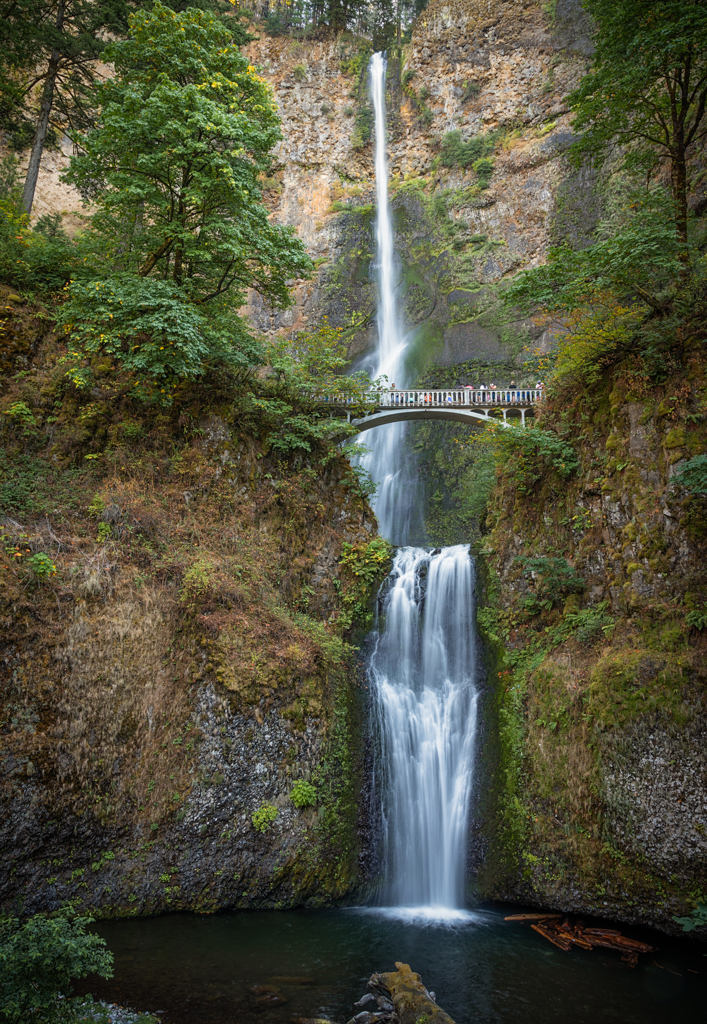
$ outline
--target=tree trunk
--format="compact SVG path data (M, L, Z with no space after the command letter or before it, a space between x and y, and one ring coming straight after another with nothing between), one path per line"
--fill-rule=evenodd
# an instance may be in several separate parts
M679 241L685 247L679 257L683 266L682 277L689 275L689 255L687 251L687 241L688 237L687 224L688 217L687 194L687 174L685 148L681 137L674 139L674 146L671 163L671 180L675 212L676 233Z
M33 143L26 177L24 185L22 201L25 211L29 215L32 209L40 165L51 113L58 70L61 54L58 49L54 48L51 53L43 90L38 123ZM60 0L57 13L56 26L57 31L61 31L63 27L65 8L65 0Z

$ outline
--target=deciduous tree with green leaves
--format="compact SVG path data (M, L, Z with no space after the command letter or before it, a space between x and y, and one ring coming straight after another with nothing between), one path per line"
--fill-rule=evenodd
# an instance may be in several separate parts
M628 162L656 164L659 159L669 160L677 239L683 246L682 261L687 264L688 216L688 158L707 137L707 5L701 0L584 0L584 6L596 25L591 69L568 99L575 113L574 126L583 133L574 150L578 158L602 159L614 146L624 146Z
M73 1018L70 1001L58 999L70 993L71 981L93 973L108 979L112 976L113 956L107 951L104 939L85 930L92 922L91 917L75 917L70 906L51 916L39 914L23 921L11 916L0 917L0 1017L9 1024L28 1024L29 1020L40 1024Z
M42 155L46 144L60 133L84 127L91 122L95 112L90 102L91 90L98 73L99 62L110 37L127 33L129 13L139 7L148 6L151 0L43 0L0 0L0 126L8 132L15 148L24 149L31 141L31 152L23 190L23 204L26 212L31 214ZM234 42L240 44L250 39L234 12L235 0L191 0L188 6L231 13L228 23ZM188 5L182 0L173 0L170 6L179 9ZM38 90L38 109L34 108L33 97Z
M115 65L116 76L97 87L95 100L101 111L96 127L73 139L83 152L73 159L66 176L96 208L85 244L100 275L73 281L60 317L79 357L103 351L142 379L198 375L208 359L223 359L242 367L258 360L257 348L244 321L236 314L251 286L276 307L289 304L288 280L310 273L312 263L292 229L271 223L261 197L258 176L270 169L272 148L281 137L279 118L269 86L234 43L227 28L211 13L190 8L179 14L157 2L151 11L139 11L130 18L130 37L109 47L104 57ZM77 361L75 379L80 383L82 370Z

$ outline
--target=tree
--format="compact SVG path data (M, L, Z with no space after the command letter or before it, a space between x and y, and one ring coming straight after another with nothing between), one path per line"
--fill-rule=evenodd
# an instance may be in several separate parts
M41 86L39 111L34 126L30 158L23 191L23 204L27 214L31 212L41 159L52 119L63 129L80 124L86 117L85 93L93 78L96 63L104 46L101 36L104 32L118 30L125 21L127 0L53 0L39 5L32 0L4 0L0 6L0 62L5 103L4 117L26 138L32 119L26 105L36 87Z
M34 0L0 0L0 115L4 127L10 129L21 148L25 139L32 138L30 158L23 191L23 204L27 214L31 213L42 155L46 144L55 134L52 127L63 132L84 128L91 123L94 114L89 97L108 35L123 35L127 32L129 11L146 4L149 0L47 0L39 4ZM235 0L193 0L190 6L232 10ZM236 18L230 17L230 26L234 41L239 45L250 39ZM36 88L42 86L38 114L33 118L28 102ZM180 0L174 0L173 7L187 6Z
M584 6L594 20L596 28L591 69L568 99L575 112L574 126L584 134L575 147L576 157L602 158L614 145L626 147L627 161L654 163L661 158L669 159L677 238L684 247L687 242L687 160L707 134L705 111L707 100L707 4L698 0L585 0ZM685 247L681 258L686 268L688 256Z
M86 927L93 922L89 917L72 917L69 909L52 917L39 914L23 922L12 916L0 917L0 1014L5 1020L14 1024L54 1019L58 1008L57 996L69 993L71 980L92 973L108 978L112 976L113 957L106 949L104 940L95 934L86 933Z
M110 45L104 57L115 65L116 76L95 88L95 102L101 111L96 127L73 138L84 152L73 158L66 178L97 206L86 245L93 248L93 267L103 266L100 278L75 280L59 317L84 355L103 350L132 372L153 377L195 376L208 358L226 358L245 366L257 358L252 339L237 312L251 286L277 306L289 303L288 280L308 273L313 265L292 229L272 224L262 201L257 177L270 169L272 147L281 138L279 117L268 85L233 42L229 30L213 14L190 8L179 14L157 2L150 12L140 11L130 17L130 38Z

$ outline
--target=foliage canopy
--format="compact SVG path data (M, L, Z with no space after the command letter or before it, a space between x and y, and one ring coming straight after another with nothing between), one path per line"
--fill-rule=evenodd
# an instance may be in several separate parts
M53 917L38 914L23 922L12 916L0 917L0 1013L5 1020L14 1024L25 1024L29 1020L40 1022L56 1019L57 995L69 993L71 981L91 973L107 978L112 976L113 956L107 950L103 938L85 931L93 919L86 917L72 917L70 911L66 910Z
M616 145L626 147L626 159L631 163L654 167L659 159L667 157L670 163L675 227L679 242L687 244L687 157L707 136L705 113L707 102L707 6L700 0L585 0L584 6L595 22L594 49L591 69L568 99L575 112L574 126L584 134L575 147L575 156L601 159Z
M268 85L233 42L228 29L211 13L190 9L178 14L158 2L151 11L139 11L130 18L130 38L111 44L105 56L115 64L116 76L97 87L94 97L102 109L96 126L76 138L82 149L65 176L97 207L84 245L88 270L71 283L59 320L72 333L78 359L104 351L140 379L197 376L208 359L222 359L243 370L259 361L259 351L238 311L251 287L276 306L289 303L288 280L309 273L313 264L291 229L272 224L261 199L257 176L270 168L270 150L281 136L278 116ZM74 381L85 383L77 363Z

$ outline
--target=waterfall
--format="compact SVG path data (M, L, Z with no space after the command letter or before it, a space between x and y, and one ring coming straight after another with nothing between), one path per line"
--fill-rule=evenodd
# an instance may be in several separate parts
M406 383L405 357L411 336L403 331L399 317L396 298L398 275L395 259L393 228L388 192L387 139L385 96L386 62L382 53L375 53L370 61L370 87L375 116L376 256L373 266L378 288L377 334L378 340L377 350L371 367L374 377L385 375L390 383L401 389ZM409 465L409 455L404 456L404 440L408 424L397 422L366 435L364 443L371 450L359 460L377 483L378 489L373 502L381 533L395 543L408 538L413 533L423 535L422 522L416 518L417 509L414 467Z
M406 912L447 919L463 914L465 862L476 718L474 606L474 569L468 546L460 545L432 552L411 545L398 548L384 594L380 631L376 633L368 668L375 696L376 727L380 741L380 795L385 845L384 902ZM375 160L377 203L375 272L379 291L378 330L375 375L385 374L398 388L405 385L405 357L409 339L401 327L396 304L397 274L391 213L388 198L385 101L386 61L380 52L372 57L370 67L371 95L375 112ZM406 423L377 427L366 439L371 451L361 461L378 485L375 508L381 534L395 543L410 544L414 533L423 531L415 521L415 473L403 457Z
M465 858L472 776L473 751L476 728L475 647L473 620L473 565L466 544L431 553L421 548L403 547L396 553L384 603L385 627L377 638L368 668L374 687L380 744L382 810L386 861L385 903L396 907L425 908L428 916L443 917L463 906Z

